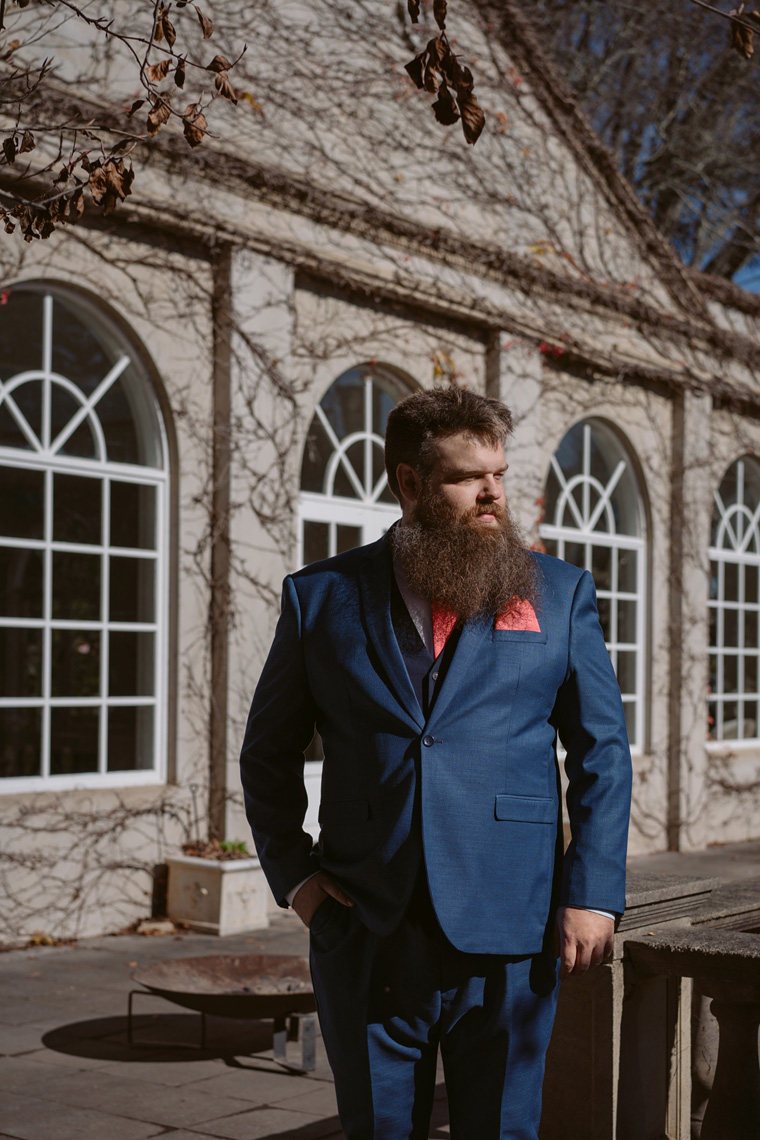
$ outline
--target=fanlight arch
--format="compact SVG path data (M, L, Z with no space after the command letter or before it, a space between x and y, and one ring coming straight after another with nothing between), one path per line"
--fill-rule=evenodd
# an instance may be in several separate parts
M341 374L328 389L316 410L308 432L302 462L299 504L299 563L307 564L373 540L381 536L400 515L400 509L388 486L383 459L385 426L390 412L397 402L411 391L392 371L369 365L355 367Z

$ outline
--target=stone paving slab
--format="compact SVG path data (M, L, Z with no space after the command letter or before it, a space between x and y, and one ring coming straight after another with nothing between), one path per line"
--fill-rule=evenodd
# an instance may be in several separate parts
M248 1111L239 1115L205 1122L201 1130L220 1140L263 1140L270 1137L279 1137L283 1140L310 1140L342 1134L337 1119L327 1121L316 1115L276 1108L261 1108Z
M282 1072L267 1072L262 1069L245 1069L226 1070L220 1075L206 1079L198 1083L197 1087L204 1090L208 1095L233 1096L258 1104L275 1104L291 1096L311 1092L316 1082L312 1076L308 1078Z
M273 1100L269 1103L276 1103L277 1107L297 1111L312 1112L322 1116L337 1115L338 1110L334 1086L330 1084L325 1084L320 1088L313 1088L306 1092L283 1097L277 1101Z
M107 1113L63 1105L52 1101L40 1101L10 1093L3 1095L1 1126L14 1140L144 1140L165 1131L160 1126L130 1119Z

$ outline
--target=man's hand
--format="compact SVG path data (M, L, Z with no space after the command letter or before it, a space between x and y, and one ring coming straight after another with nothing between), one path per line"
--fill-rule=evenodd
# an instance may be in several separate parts
M337 884L331 876L323 871L319 871L304 883L293 899L292 907L306 927L310 926L313 915L320 904L329 894L346 907L353 907L354 903Z
M587 910L567 906L557 909L557 926L559 945L559 956L561 960L560 979L564 980L571 974L582 974L592 966L597 965L613 955L614 923L612 919Z

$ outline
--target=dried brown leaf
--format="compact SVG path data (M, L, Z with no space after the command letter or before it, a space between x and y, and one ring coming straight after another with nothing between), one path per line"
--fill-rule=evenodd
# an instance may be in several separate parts
M429 62L425 69L423 79L423 86L425 90L431 93L435 93L438 91L442 81L442 76L440 71L436 65L433 65Z
M20 40L15 39L9 42L5 50L0 58L3 60L8 60L16 49L17 50L20 45Z
M206 70L218 73L228 71L233 66L227 58L219 54L207 65Z
M203 140L204 135L207 128L207 120L202 112L199 104L190 104L186 109L183 118L184 130L184 134L188 144L192 147L198 146Z
M150 82L160 83L167 75L172 62L168 57L157 63L147 66L145 70L146 74Z
M419 22L420 8L420 0L407 0L407 6L410 17L413 24L417 24Z
M482 132L485 122L485 115L476 98L472 92L468 92L461 96L457 95L457 101L461 114L463 131L468 144L474 144Z
M163 35L170 48L173 48L176 38L176 33L173 25L169 19L168 14L168 8L164 8L160 20L160 24Z
M439 91L437 100L432 105L433 110L438 121L444 125L450 125L456 122L460 117L453 94L445 82L442 82Z
M145 104L145 100L141 98L134 101L130 108L126 113L126 117L131 118L134 113L141 107Z
M213 23L201 10L197 5L194 5L203 33L204 40L210 38L213 33Z
M441 30L445 29L445 25L447 13L447 0L434 0L433 11L435 20Z
M235 104L238 102L236 93L229 80L227 73L223 71L216 74L215 79L215 86L220 95Z
M160 98L155 101L147 117L147 128L148 132L151 136L155 135L164 123L170 118L171 110L169 103L165 98Z
M23 133L21 144L19 148L19 153L25 153L35 149L36 144L32 130L26 129Z
M174 81L176 86L180 88L184 87L186 75L185 64L185 59L181 58L178 62L174 74Z
M424 84L423 76L424 72L424 60L426 56L427 52L422 52L408 63L405 65L405 69L418 89L422 89Z
M748 28L735 19L731 19L730 24L730 47L748 60L752 57L754 51L753 38L753 31ZM742 14L740 10L733 9L729 14L732 17Z
M13 164L15 161L17 150L16 144L14 136L8 136L2 143L2 147L5 157L7 163Z
M104 167L102 166L92 170L89 177L89 189L92 197L95 204L100 204L106 194L108 189L107 176Z

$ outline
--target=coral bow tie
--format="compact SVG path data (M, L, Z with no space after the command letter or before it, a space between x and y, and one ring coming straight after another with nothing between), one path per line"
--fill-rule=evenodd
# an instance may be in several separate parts
M514 597L499 615L495 623L495 630L507 630L540 632L540 626L534 609L530 602ZM433 600L431 604L435 659L439 656L457 622L457 614Z

